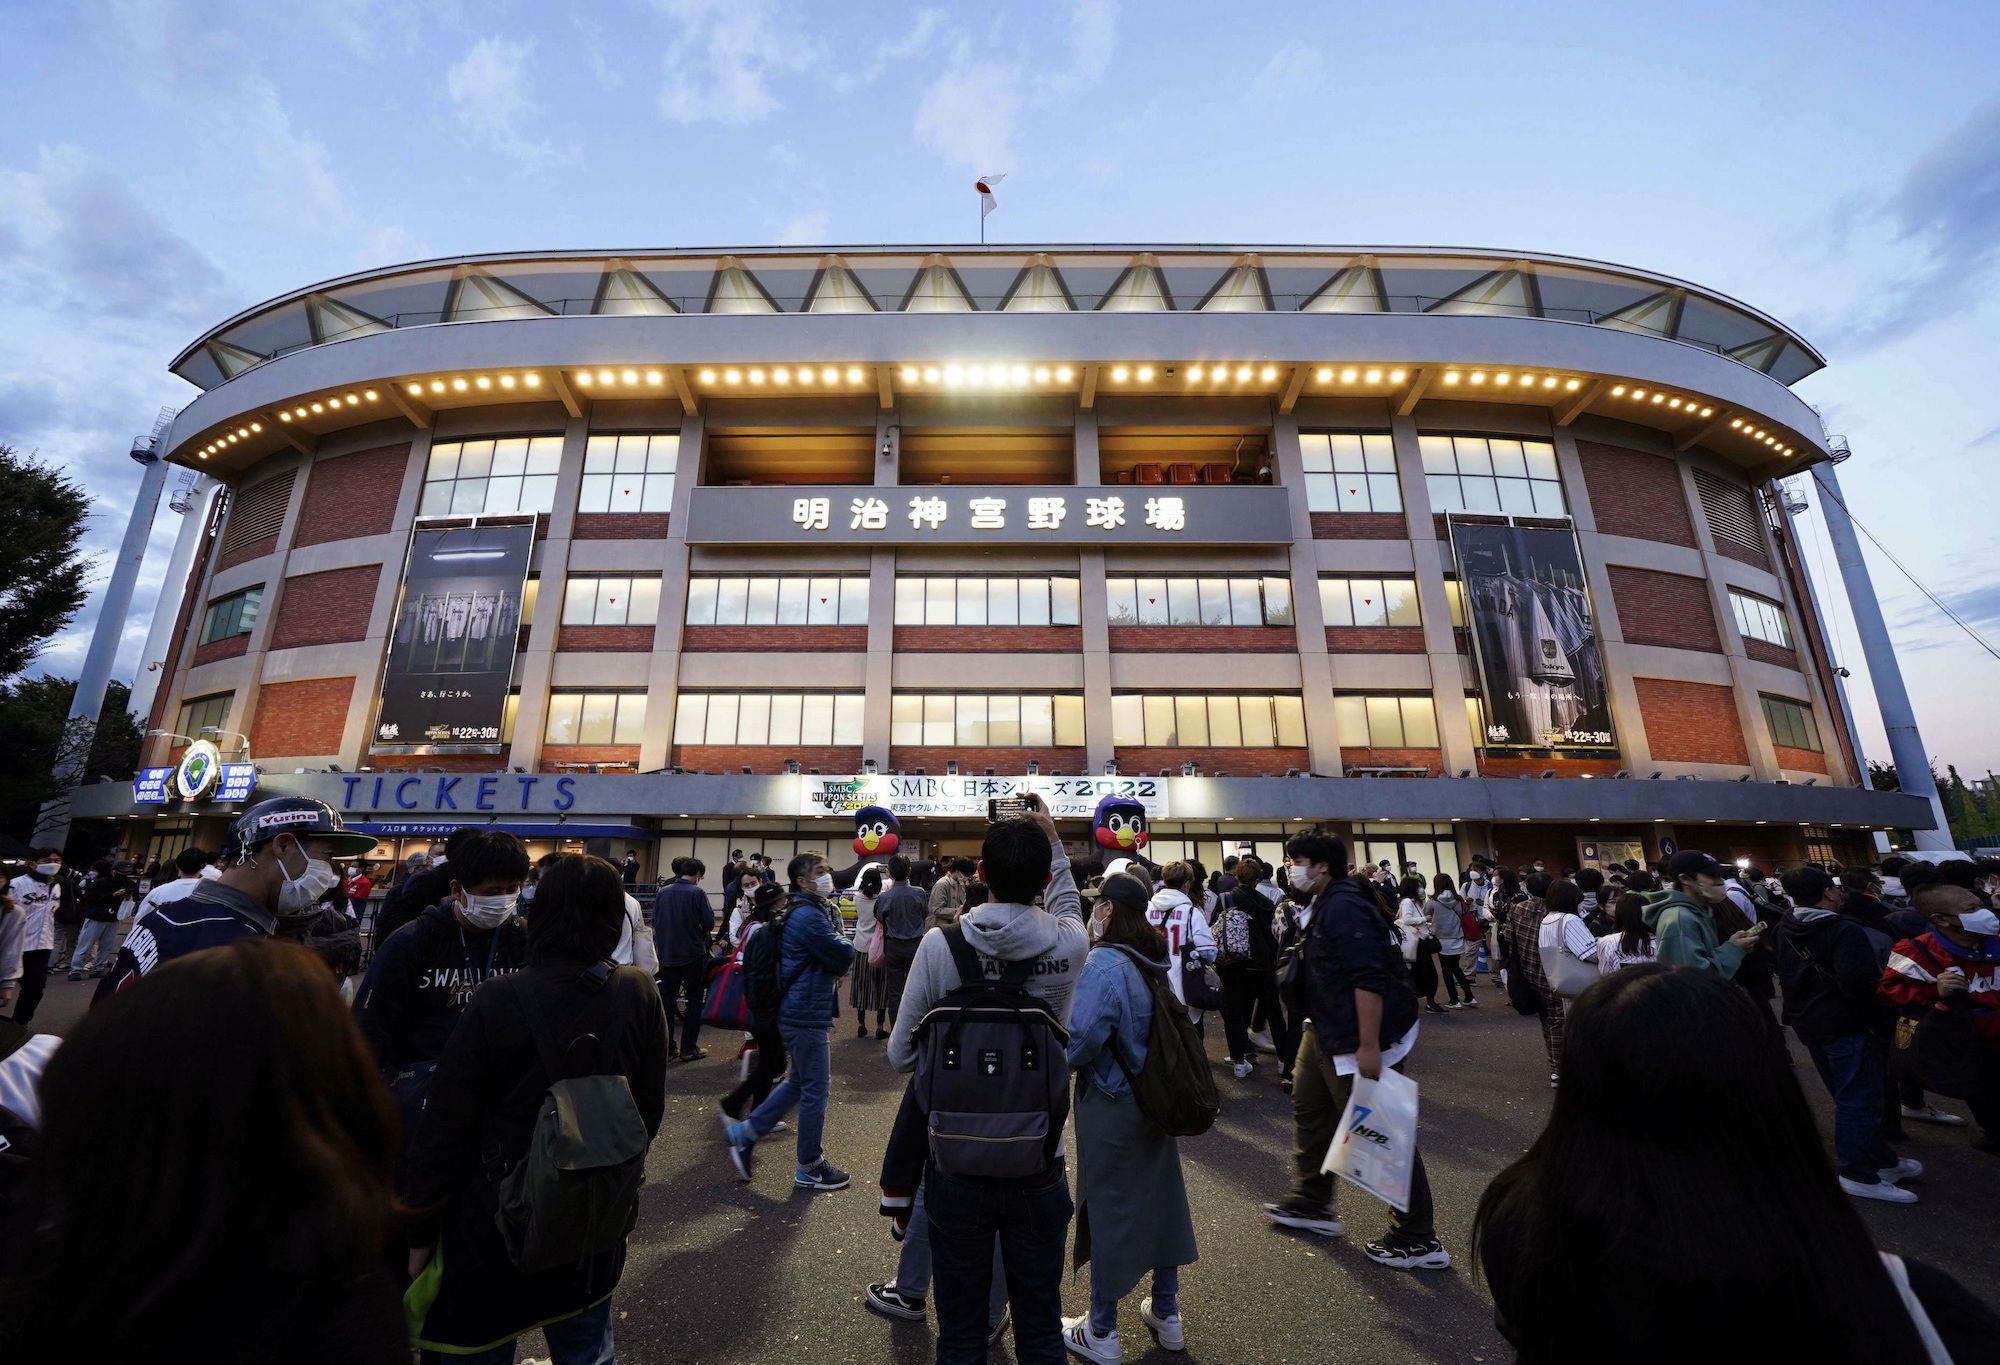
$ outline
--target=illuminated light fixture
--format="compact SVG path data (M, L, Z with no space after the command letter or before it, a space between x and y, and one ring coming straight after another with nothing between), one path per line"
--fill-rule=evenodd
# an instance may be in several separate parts
M1663 402L1666 396L1660 392L1655 392L1652 397L1652 402L1656 404Z
M1340 374L1340 381L1344 384L1355 383L1359 376L1359 370L1349 367L1342 370Z
M432 380L430 386L431 392L435 394L440 394L446 391L446 385L444 381L440 380Z
M1112 377L1115 382L1124 382L1128 380L1130 373L1127 367L1121 365L1114 368L1112 372Z
M474 380L477 388L484 390L491 388L491 381L487 376L481 375ZM351 394L348 401L353 401Z
M1382 373L1379 369L1371 368L1365 372L1364 378L1366 383L1373 384L1381 383Z
M619 377L621 382L627 385L637 385L639 378L638 373L632 369L626 369L621 372Z
M588 371L579 371L575 377L576 381L580 387L589 387L593 382L593 375Z
M986 381L986 371L984 365L975 364L967 367L965 371L965 381L972 386L983 386Z
M280 411L277 415L280 422L289 422L292 420L290 412Z
M753 367L748 372L748 380L753 385L762 385L765 381L765 373L761 368Z
M307 409L303 406L299 406L294 410L295 416L302 419L307 416Z
M616 378L613 372L607 369L599 369L596 373L596 378L599 383L606 385L610 385L615 383Z
M1612 387L1611 395L1615 397L1621 397L1625 395L1627 389L1622 385Z
M204 460L208 460L209 456L207 452L200 452L200 458Z
M839 371L830 365L821 370L821 378L824 383L830 386L839 383Z
M1407 375L1407 371L1399 368L1390 371L1388 376L1391 383L1398 384L1405 382Z
M1236 372L1235 377L1238 382L1248 382L1252 375L1252 370L1250 366L1246 365L1241 365Z
M1744 426L1742 419L1732 419L1730 424L1732 429L1740 429Z
M510 374L500 376L498 381L501 388L507 390L511 390L516 387L516 378ZM374 397L371 392L368 397Z
M1322 367L1315 371L1315 378L1316 382L1323 384L1330 382L1333 376L1333 371L1327 367Z
M237 433L240 437L247 438L250 434L250 433L247 427L239 427Z
M919 378L919 372L917 368L912 366L903 366L899 374L904 383L916 383Z
M648 370L645 377L648 385L658 386L664 383L664 376L662 372L658 370Z
M226 434L223 440L224 444L235 443L238 438L232 433Z
M1057 381L1067 383L1071 381L1074 373L1071 367L1067 366L1059 366L1055 372Z
M346 397L346 402L351 406L358 406L359 400L357 395L350 392Z
M1018 385L1024 385L1029 382L1030 376L1029 368L1024 365L1014 365L1010 372L1011 381Z
M1204 375L1204 368L1199 365L1194 365L1189 368L1186 376L1189 382L1200 382Z
M1266 365L1260 372L1259 377L1262 382L1268 383L1274 381L1277 376L1277 371L1275 367Z
M1631 391L1631 398L1635 401L1643 399L1646 395L1646 391L1642 388L1636 388Z
M846 377L849 383L857 385L861 384L865 378L864 371L858 367L849 367L846 372Z
M1713 415L1713 411L1712 407L1703 407L1700 411L1699 415L1705 418Z
M451 387L454 391L463 392L468 389L467 381L462 377L454 377L451 381Z
M951 364L944 367L944 380L947 386L955 387L964 382L965 372L963 367L955 364Z
M1581 386L1581 381L1572 377L1564 384L1564 388L1568 391L1577 391Z
M364 390L363 397L370 402L378 401L379 396L376 390L372 389ZM511 376L506 381L511 387Z
M774 368L771 373L773 383L779 385L788 385L791 379L791 372L788 367L780 366Z
M1459 371L1447 371L1444 377L1444 383L1447 385L1455 385L1459 383L1460 379Z
M1222 383L1228 378L1229 368L1226 363L1213 366L1209 378L1212 383Z
M530 372L523 376L523 382L529 387L539 387L541 381L538 373Z
M699 382L705 385L712 385L716 380L716 372L712 369L702 369L698 374L698 378Z
M1558 384L1558 380L1556 376L1551 375L1546 377L1543 381L1543 387L1551 389L1555 388Z
M1676 397L1670 400L1669 405L1671 408L1678 409L1682 406L1681 401L1678 397Z
M1149 382L1153 378L1154 372L1152 366L1140 366L1136 372L1136 378L1141 382Z
M1481 385L1485 383L1487 379L1487 374L1483 371L1473 371L1470 376L1470 382L1475 385Z
M1034 381L1038 383L1047 383L1052 375L1047 366L1044 366L1034 368L1033 375Z
M1493 380L1496 385L1507 385L1511 383L1512 377L1510 373L1506 372L1496 372L1493 377Z
M419 383L412 383L407 386L409 393L413 396L420 396L423 392L423 386Z
M742 375L739 370L732 368L725 371L723 376L725 384L730 385L736 385L741 383Z
M324 406L320 403L316 402L311 405L311 411L317 414L324 412Z
M923 379L926 384L936 384L940 378L940 372L938 368L934 367L925 367L923 374Z

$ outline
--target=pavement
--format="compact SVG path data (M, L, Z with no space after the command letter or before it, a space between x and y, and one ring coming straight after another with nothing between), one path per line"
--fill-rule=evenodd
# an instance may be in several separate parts
M1446 1273L1383 1270L1364 1259L1358 1247L1386 1229L1386 1207L1352 1187L1338 1195L1348 1236L1334 1241L1272 1228L1258 1207L1286 1193L1291 1135L1289 1103L1269 1062L1240 1082L1223 1067L1219 1026L1209 1029L1225 1110L1209 1134L1180 1143L1201 1259L1182 1274L1187 1351L1159 1352L1138 1320L1138 1289L1120 1315L1126 1361L1329 1365L1333 1362L1504 1362L1513 1358L1493 1326L1490 1300L1468 1265L1470 1226L1481 1190L1539 1133L1551 1101L1538 1022L1514 1013L1494 988L1478 1010L1428 1017L1408 1071L1421 1085L1421 1137L1443 1239L1456 1264ZM855 1178L848 1191L813 1195L791 1189L791 1134L774 1135L760 1144L754 1183L740 1184L726 1158L713 1105L736 1078L733 1037L704 1033L710 1058L670 1069L666 1118L650 1155L640 1220L615 1304L618 1353L623 1362L782 1362L787 1365L858 1362L922 1365L934 1358L929 1324L890 1322L862 1308L865 1285L892 1277L897 1250L877 1209L874 1179L902 1086L877 1041L858 1039L847 1022L832 1040L833 1089L825 1151ZM1902 1152L1926 1163L1918 1206L1858 1205L1881 1247L1943 1267L1989 1303L2000 1303L2000 1242L1990 1236L2000 1161L1969 1149L1973 1129L1914 1125ZM38 1024L57 1033L83 1014L94 982L53 981ZM1806 1092L1829 1135L1830 1106L1801 1049L1792 1048ZM1065 1312L1085 1311L1088 1271L1065 1280ZM1013 1362L1010 1338L989 1358ZM521 1358L539 1354L528 1338Z

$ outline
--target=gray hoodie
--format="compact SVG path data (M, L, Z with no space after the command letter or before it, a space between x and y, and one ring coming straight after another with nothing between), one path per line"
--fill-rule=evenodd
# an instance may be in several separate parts
M1080 897L1064 850L1059 843L1052 846L1051 880L1043 898L1047 908L991 901L963 914L957 922L969 944L985 958L1009 961L1040 959L1026 989L1048 1003L1066 1026L1076 978L1089 951L1088 933L1081 914ZM912 1072L917 1061L912 1032L932 1006L961 981L941 929L932 929L924 936L915 955L887 1051L889 1062L898 1072Z

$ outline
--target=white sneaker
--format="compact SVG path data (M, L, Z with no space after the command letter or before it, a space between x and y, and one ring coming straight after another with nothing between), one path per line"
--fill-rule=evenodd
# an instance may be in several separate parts
M1096 1362L1100 1365L1118 1365L1122 1360L1122 1346L1116 1330L1105 1336L1099 1336L1090 1331L1088 1315L1062 1319L1064 1346L1071 1354L1088 1361Z
M1249 1060L1232 1063L1232 1071L1234 1076L1239 1079L1247 1078L1251 1075L1254 1069L1253 1065Z
M1141 1319L1151 1332L1158 1347L1164 1350L1177 1352L1185 1349L1183 1319L1179 1313L1163 1318L1153 1313L1153 1299L1149 1296L1141 1300Z
M1935 1106L1928 1104L1920 1107L1901 1106L1901 1113L1904 1119L1948 1126L1962 1126L1965 1121L1962 1116L1938 1110Z
M1275 1054L1277 1050L1273 1042L1269 1030L1249 1033L1249 1040L1256 1049L1268 1053Z
M1922 1163L1915 1159L1905 1157L1899 1159L1895 1165L1880 1169L1878 1175L1882 1181L1892 1183L1908 1178L1920 1177L1924 1171Z
M1852 1197L1895 1203L1912 1204L1920 1201L1918 1195L1882 1180L1867 1185L1841 1176L1838 1181L1843 1191Z

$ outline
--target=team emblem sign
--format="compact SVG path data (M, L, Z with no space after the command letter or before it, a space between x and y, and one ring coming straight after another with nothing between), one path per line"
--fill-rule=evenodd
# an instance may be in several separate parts
M196 800L207 794L215 785L220 775L222 766L219 750L211 741L198 740L191 744L179 761L174 774L175 786L183 800Z

